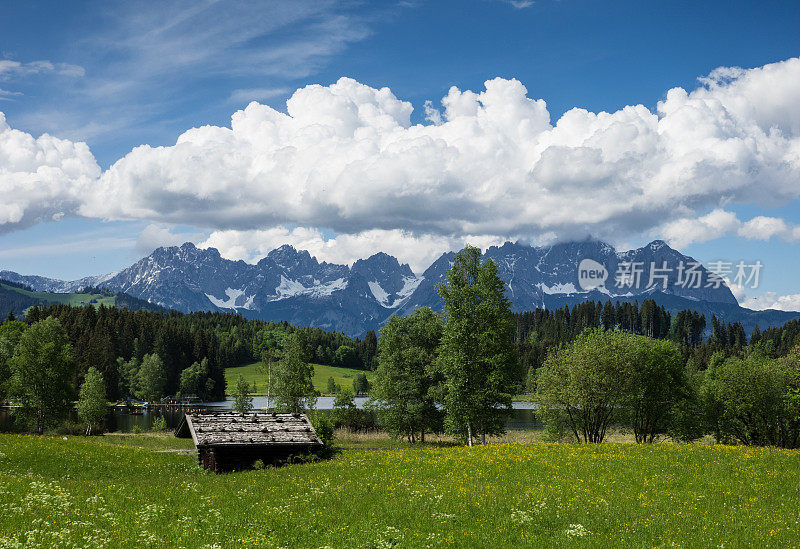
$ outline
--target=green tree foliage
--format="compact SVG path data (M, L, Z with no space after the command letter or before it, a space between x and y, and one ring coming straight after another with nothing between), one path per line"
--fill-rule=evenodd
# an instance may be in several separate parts
M254 356L260 358L264 364L271 362L277 359L280 353L286 333L284 330L277 329L273 327L265 327L257 332L253 346Z
M691 388L687 380L680 349L672 342L664 340L656 340L638 336L632 336L633 351L631 388L628 423L632 428L636 441L652 443L660 436L670 432L674 415L679 405L683 400L691 398Z
M772 359L765 354L762 348L756 347L745 357L715 358L707 371L702 389L708 417L719 441L738 441L743 444L777 446L796 449L800 444L800 409L797 397L800 386L800 347L788 356L778 359Z
M515 325L509 302L504 293L505 283L498 275L496 266L492 260L481 263L481 250L468 246L457 254L444 282L436 287L444 302L445 322L439 354L439 361L444 378L443 408L445 412L445 429L448 433L463 437L470 446L476 433L484 436L503 432L505 416L511 411L511 398L520 387L521 375L518 358L513 343Z
M706 326L706 321L705 316L693 311L681 311L673 318L671 329L671 338L675 341L687 347L696 347L701 344L703 332Z
M164 396L167 382L167 373L164 363L158 354L153 353L143 357L141 366L136 377L136 394L137 398L147 401L156 401L160 399Z
M706 434L708 425L701 397L701 389L706 371L699 370L694 359L689 358L685 365L683 378L686 384L683 398L679 400L672 409L668 433L673 440L684 442L690 442L702 437Z
M330 452L335 436L335 423L328 413L316 410L312 412L309 418L317 435L324 447L324 452Z
M117 360L118 384L118 389L117 394L123 398L133 396L136 392L136 385L141 362L135 354L130 360L126 361L120 356Z
M317 393L313 386L313 366L308 361L305 338L301 332L294 332L286 337L284 341L284 347L281 358L273 369L273 386L276 408L294 413L301 413L314 406Z
M637 442L653 443L662 435L684 440L696 439L702 432L695 420L700 414L696 393L697 383L684 366L680 348L671 341L654 339L625 332L596 328L585 332L564 348L552 353L538 373L536 384L536 400L552 431L558 433L568 429L578 442L602 442L609 426L614 422L630 427Z
M378 364L371 393L370 407L376 411L380 422L392 436L404 436L411 442L423 440L427 431L441 431L442 418L435 401L435 388L439 380L434 365L442 336L443 324L441 317L428 308L423 306L407 317L392 316L381 330L377 359Z
M234 401L232 407L235 411L242 414L249 413L253 409L251 392L251 388L242 375L239 375L234 392Z
M573 342L549 357L538 375L535 399L545 419L550 423L568 428L578 442L598 443L603 441L607 430L621 409L629 403L636 357L635 336L622 332L594 329L588 330Z
M353 382L353 388L354 392L358 395L367 395L371 389L371 385L365 373L359 373L354 376Z
M101 372L92 366L87 372L85 379L80 388L78 401L76 405L78 416L83 422L87 424L86 431L86 436L90 435L98 428L102 427L106 418L108 411L108 404L106 394L106 388Z
M332 411L333 419L337 425L348 429L352 431L356 431L360 429L361 417L354 400L355 394L351 388L347 387L343 387L337 394L334 400Z
M336 351L334 357L335 365L341 367L354 368L357 364L357 357L355 349L351 346L347 345L341 345Z
M215 381L211 376L208 358L201 361L196 362L182 372L180 377L179 394L181 397L194 396L202 400L207 400L213 398L215 391Z
M330 394L336 394L340 391L341 387L340 385L336 383L335 379L333 377L329 377L329 378L327 382L327 392Z
M0 325L0 401L6 400L8 392L11 375L10 360L26 326L25 323L11 319L5 322Z
M73 358L73 350L65 330L57 319L50 317L33 324L21 334L13 355L9 362L11 375L9 391L11 398L20 404L20 408L15 409L14 413L31 422L38 434L43 434L45 428L52 425L65 418L74 396L71 382L76 370Z

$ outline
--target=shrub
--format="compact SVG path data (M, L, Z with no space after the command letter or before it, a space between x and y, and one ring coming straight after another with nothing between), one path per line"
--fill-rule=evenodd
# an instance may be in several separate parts
M323 444L325 449L329 450L334 439L334 422L328 414L316 410L310 417L310 419L317 435Z
M356 375L353 381L353 388L356 395L362 395L367 394L370 390L370 384L367 377L365 373L360 373Z
M164 431L168 429L166 420L164 416L159 416L154 419L151 429L153 431Z
M792 448L800 447L800 403L796 398L800 385L800 350L796 350L788 358L772 359L756 349L744 358L713 359L702 388L702 394L707 416L713 425L718 441L736 440L747 445L765 445Z

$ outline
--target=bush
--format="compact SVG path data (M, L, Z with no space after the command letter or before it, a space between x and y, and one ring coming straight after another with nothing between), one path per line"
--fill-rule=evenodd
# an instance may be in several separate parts
M336 383L335 379L333 377L329 377L328 381L327 382L327 392L330 394L337 394L341 388L341 386L340 385Z
M166 420L164 416L159 416L154 419L151 429L153 431L166 431L168 428Z
M353 379L353 388L356 395L363 395L367 394L370 390L370 384L365 373L360 373Z
M779 359L771 359L757 348L744 358L713 359L707 372L701 392L706 410L706 415L713 426L717 439L723 441L735 440L747 445L777 446L787 448L800 448L800 399L796 398L800 390L800 348L789 356Z
M335 427L333 421L328 414L316 410L310 417L311 423L315 430L318 437L324 445L325 450L329 450L334 439L334 431Z
M53 429L52 434L61 436L63 435L76 436L80 436L86 434L86 426L84 423L72 420L65 420ZM96 435L99 431L99 429L94 431Z

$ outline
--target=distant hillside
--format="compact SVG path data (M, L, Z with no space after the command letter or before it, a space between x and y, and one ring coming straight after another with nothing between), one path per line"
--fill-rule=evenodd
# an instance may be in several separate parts
M143 309L155 311L163 309L146 301L145 301L120 292L116 292L103 288L86 287L77 292L65 293L34 291L31 287L21 283L0 279L0 320L5 319L9 312L13 312L17 317L22 317L29 308L37 305L42 306L55 303L77 306L93 305L98 307L101 303L107 307L123 307L133 310Z

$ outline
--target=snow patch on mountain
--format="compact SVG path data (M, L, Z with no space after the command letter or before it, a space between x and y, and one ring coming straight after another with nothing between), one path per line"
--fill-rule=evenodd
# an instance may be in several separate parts
M226 288L225 292L227 300L220 299L210 294L206 293L206 297L217 307L221 308L232 309L242 308L245 309L252 309L253 305L254 296L248 297L243 305L237 307L236 302L239 298L245 294L245 290L239 290L230 288Z
M396 300L392 303L385 306L388 308L397 308L404 304L417 288L424 279L424 276L415 276L411 277L403 277L404 286L398 291Z
M282 275L280 276L281 282L275 291L275 295L268 301L277 301L297 296L304 295L315 297L319 297L330 296L334 291L344 290L348 284L347 278L340 278L324 283L315 284L311 286L306 286L297 280L288 279Z
M420 284L425 278L424 276L414 276L412 277L404 277L403 280L404 284L403 288L399 291L397 295L403 298L410 296L417 288Z
M544 293L549 295L560 294L570 294L583 293L576 289L573 283L568 283L562 284L560 283L549 286L543 283L539 283L538 286Z
M370 281L368 285L373 295L378 302L383 306L387 306L389 297L389 295L380 285L377 281Z

